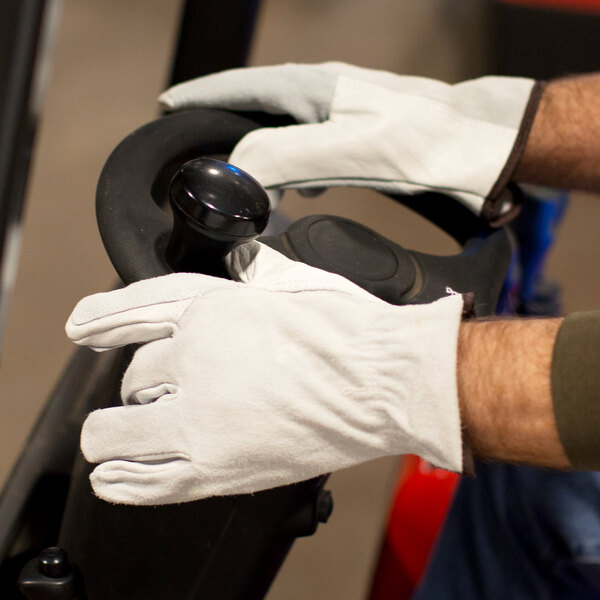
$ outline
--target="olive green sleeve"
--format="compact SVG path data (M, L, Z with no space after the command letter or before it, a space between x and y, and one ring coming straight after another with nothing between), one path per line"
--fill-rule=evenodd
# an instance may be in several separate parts
M574 313L565 318L558 332L553 353L551 382L554 407L559 436L567 456L574 468L600 470L600 311Z

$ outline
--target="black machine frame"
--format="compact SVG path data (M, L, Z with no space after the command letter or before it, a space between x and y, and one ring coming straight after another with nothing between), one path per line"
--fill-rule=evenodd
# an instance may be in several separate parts
M83 349L75 352L54 389L8 479L0 497L0 595L4 598L25 598L16 588L16 581L25 561L45 547L56 545L71 473L76 455L81 423L98 393L113 381L118 358L98 356ZM43 106L43 99L61 7L61 0L4 0L0 7L0 337L13 285L15 266L18 261L20 236L31 160L35 145L36 126ZM171 71L165 79L170 84L226 68L243 66L246 62L259 9L260 0L235 0L225 3L214 0L183 0L179 31L175 40ZM219 27L207 26L219 22ZM60 593L71 594L63 588Z

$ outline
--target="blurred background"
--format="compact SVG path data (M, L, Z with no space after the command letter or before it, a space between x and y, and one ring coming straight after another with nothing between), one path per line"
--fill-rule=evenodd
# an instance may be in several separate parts
M177 0L98 0L91 2L64 0L54 52L51 76L39 126L27 197L21 257L0 358L0 483L5 480L48 394L72 350L62 328L74 304L84 295L110 288L117 279L102 247L95 222L94 203L95 187L102 165L116 144L134 129L159 115L155 99L168 82L182 7ZM530 7L516 15L520 7L483 0L285 0L264 0L261 4L249 62L255 65L336 60L397 72L438 78L453 82L491 72L546 77L597 68L598 56L587 51L581 32L592 22L591 36L597 35L597 17L586 13L552 13L556 29L547 28L545 16ZM269 600L336 598L351 600L365 598L396 474L397 460L387 459L336 474L330 479L336 507L330 520L314 537L299 540L269 595ZM547 275L561 283L564 312L597 308L600 297L600 280L592 269L600 254L600 202L592 195L574 194L548 262ZM280 208L291 219L313 213L335 213L359 220L403 245L433 253L451 253L456 247L444 235L385 198L359 190L336 190L314 200L287 193Z

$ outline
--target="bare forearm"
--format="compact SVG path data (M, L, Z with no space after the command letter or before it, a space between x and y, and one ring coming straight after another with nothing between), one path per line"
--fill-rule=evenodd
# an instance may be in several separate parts
M515 181L521 183L529 183L562 188L600 192L600 110L598 101L600 97L600 73L557 80L550 82L545 89L522 157L513 175Z
M458 387L462 416L469 442L476 456L513 463L560 468L569 466L557 432L551 392L550 375L553 346L562 319L498 319L498 320L465 322L460 328L458 355Z
M553 349L562 319L498 319L486 321L471 321L462 325L459 337L458 368L458 382L462 416L469 442L476 456L500 461L557 468L571 467L559 438L552 395L551 376ZM552 81L545 89L523 154L513 174L515 182L600 192L600 112L598 101L600 97L600 73Z

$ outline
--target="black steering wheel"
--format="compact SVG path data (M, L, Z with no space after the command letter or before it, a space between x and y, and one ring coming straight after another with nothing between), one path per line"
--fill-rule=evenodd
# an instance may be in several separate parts
M109 157L100 178L97 194L97 217L102 238L109 256L122 280L127 283L180 270L220 273L218 261L234 245L257 237L268 222L268 203L259 185L229 165L196 160L200 157L228 154L245 134L261 126L255 119L223 111L199 109L171 115L145 125L124 139ZM260 239L293 259L343 275L382 299L395 304L430 302L448 293L447 289L474 294L476 315L493 314L511 255L510 236L505 228L493 229L456 201L441 194L426 193L415 196L392 196L397 200L423 215L461 243L462 251L457 255L440 257L404 249L362 225L339 217L311 216L296 222L283 235ZM170 185L175 220L163 209Z

